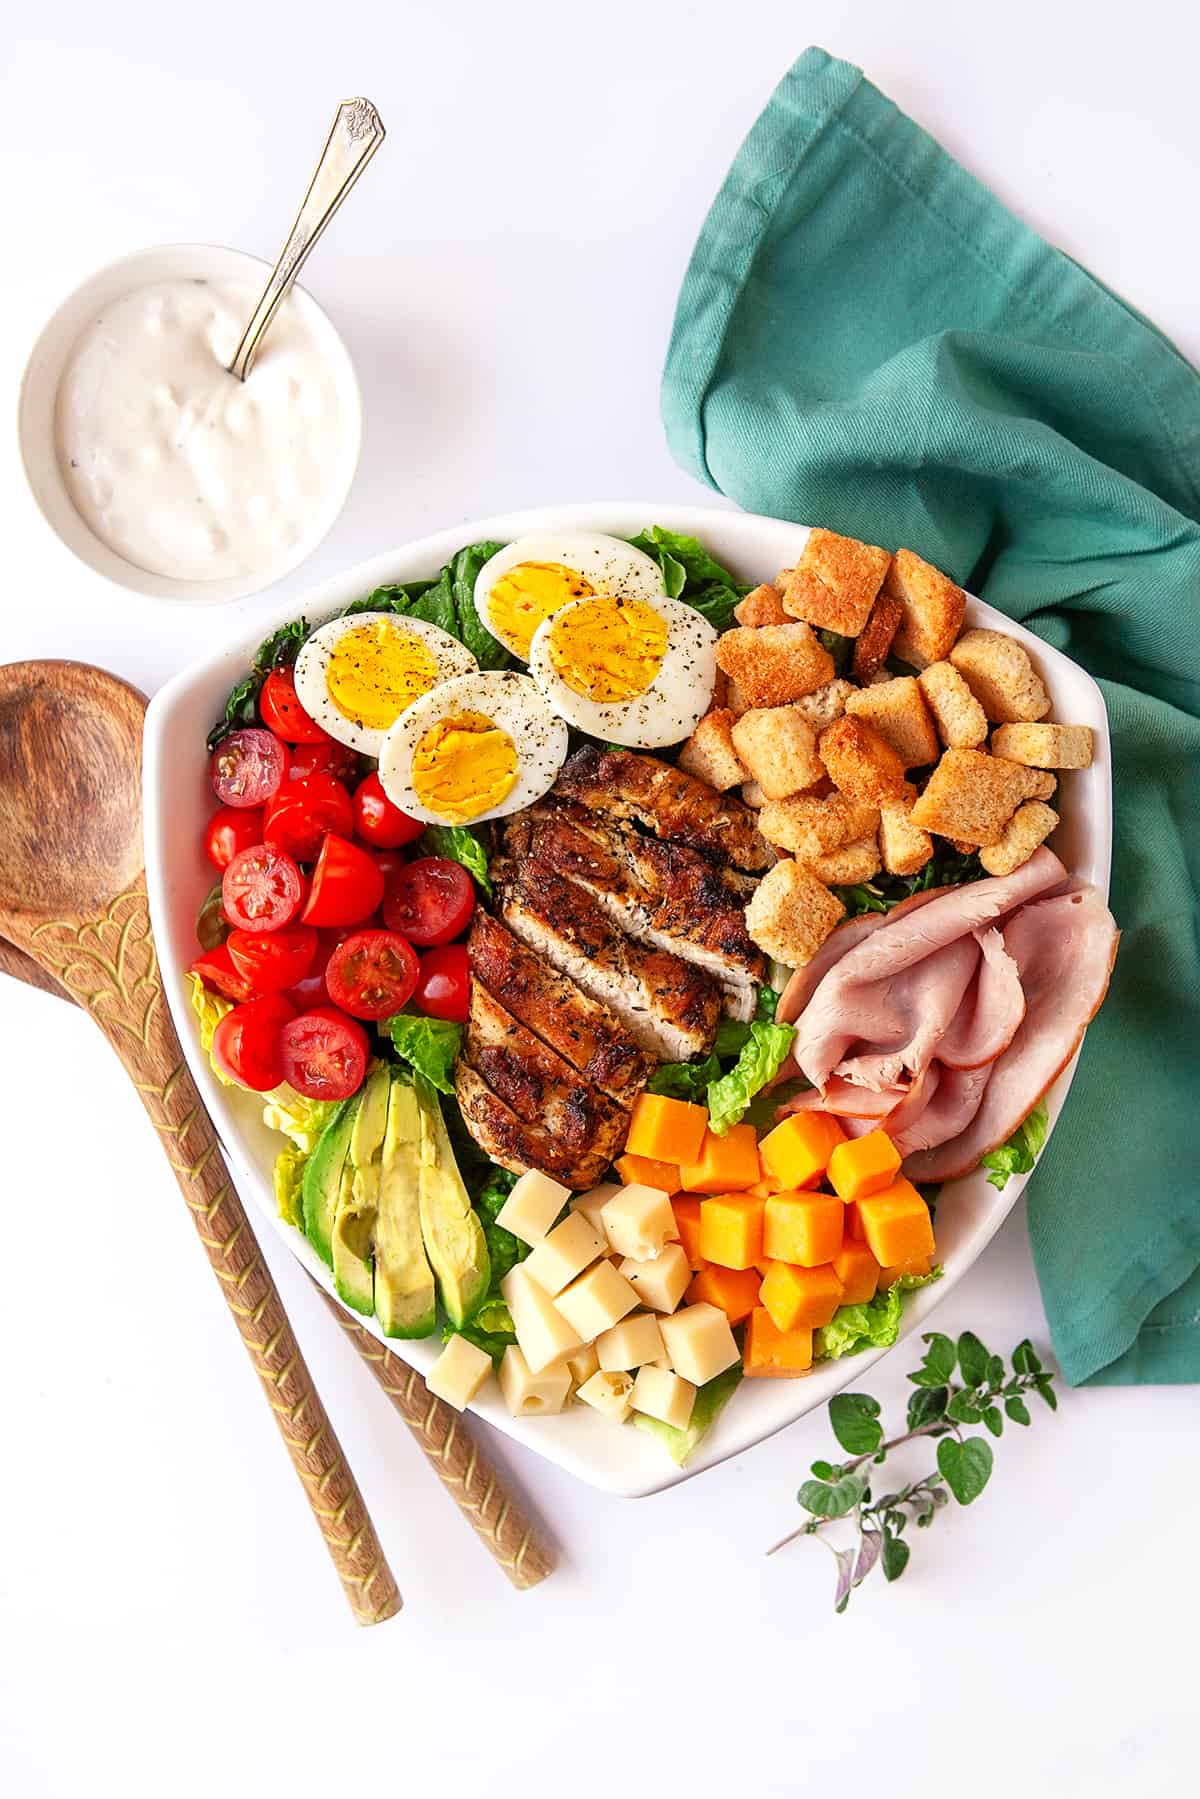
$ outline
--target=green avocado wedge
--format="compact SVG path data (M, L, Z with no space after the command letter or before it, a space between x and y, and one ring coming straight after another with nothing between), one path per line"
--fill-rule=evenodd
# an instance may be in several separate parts
M332 1261L336 1291L345 1303L360 1314L369 1315L374 1311L374 1272L372 1252L380 1186L382 1153L387 1117L390 1081L388 1070L382 1066L369 1076L361 1091L340 1180L332 1233Z
M420 1164L419 1195L420 1225L426 1253L435 1275L443 1307L452 1325L460 1328L472 1315L487 1292L490 1278L490 1260L483 1229L462 1181L442 1116L436 1090L418 1074L415 1085L420 1121Z
M306 1163L302 1177L301 1198L304 1232L325 1263L333 1267L332 1235L342 1176L347 1158L359 1100L356 1096L342 1104L329 1120L317 1141Z
M386 1336L400 1338L426 1337L434 1331L436 1319L435 1282L422 1239L419 1204L421 1139L420 1108L410 1079L393 1073L390 1082L375 1226L374 1302L376 1315Z

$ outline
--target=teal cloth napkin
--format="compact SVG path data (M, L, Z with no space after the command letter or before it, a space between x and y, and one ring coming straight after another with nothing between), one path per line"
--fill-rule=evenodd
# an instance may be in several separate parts
M684 466L749 509L915 550L1082 664L1101 682L1112 728L1116 789L1112 907L1124 934L1108 1001L1089 1031L1072 1095L1027 1192L1031 1240L1057 1357L1069 1382L1176 1382L1200 1380L1200 915L1200 376L1153 325L1024 225L851 66L810 48L786 75L747 138L703 228L683 284L664 378L663 413L671 449Z

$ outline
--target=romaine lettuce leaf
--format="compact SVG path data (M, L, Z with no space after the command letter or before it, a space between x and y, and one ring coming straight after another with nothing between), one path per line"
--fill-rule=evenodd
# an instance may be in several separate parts
M481 670L499 670L508 667L512 659L505 647L487 630L478 616L474 599L475 581L483 565L504 547L500 542L483 541L466 547L457 552L449 566L456 619L454 633L475 656Z
M707 1095L710 1128L716 1135L723 1135L742 1118L753 1096L774 1079L788 1054L796 1033L794 1025L767 1023L757 1019L748 1026L749 1035L733 1068L710 1086Z
M189 998L191 1006L199 1022L199 1033L202 1049L211 1057L211 1047L216 1026L225 1015L233 1009L232 1002L208 988L197 974L189 972L186 977L189 987ZM219 1080L226 1085L234 1085L232 1081L219 1070L214 1061L213 1070Z
M683 1466L709 1431L744 1376L740 1360L698 1389L688 1425L681 1430L641 1413L633 1413L633 1421L638 1428L660 1439L677 1465Z
M300 1229L304 1229L301 1187L303 1172L308 1155L293 1148L286 1148L277 1155L273 1169L273 1190L279 1216L287 1222Z
M311 1152L327 1124L341 1102L311 1100L303 1096L285 1082L264 1096L263 1122L269 1128L281 1132L305 1155Z
M659 526L651 526L629 540L634 547L651 556L662 570L665 589L671 597L680 598L700 612L719 631L727 630L733 622L733 609L749 588L740 583L707 552L696 538L671 532Z
M439 1092L450 1095L454 1092L452 1074L464 1026L455 1022L405 1012L392 1015L382 1027L389 1033L399 1056L407 1062Z
M814 1361L837 1358L871 1347L891 1346L897 1341L904 1293L931 1283L941 1277L942 1269L936 1266L928 1275L902 1275L894 1284L865 1303L840 1307L829 1324L814 1332Z
M482 840L470 828L458 826L429 825L421 837L421 847L426 854L456 861L466 868L482 891L490 897L492 889L488 876L488 852Z
M990 1170L987 1181L1001 1191L1012 1175L1031 1171L1045 1142L1048 1131L1048 1113L1045 1102L1041 1101L1005 1143L981 1158L981 1165Z
M656 1068L647 1083L647 1090L654 1093L703 1104L708 1087L720 1077L721 1069L716 1055L712 1054L702 1062L665 1064Z

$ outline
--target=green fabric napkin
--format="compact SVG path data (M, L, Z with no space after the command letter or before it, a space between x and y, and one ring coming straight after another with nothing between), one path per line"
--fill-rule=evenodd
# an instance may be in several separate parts
M1124 934L1109 998L1090 1030L1070 1100L1028 1190L1032 1244L1057 1356L1069 1381L1171 1382L1200 1380L1200 953L1197 944L1200 817L1200 376L1154 326L1031 231L850 66L812 48L790 70L750 133L706 221L685 278L664 377L663 414L674 455L700 477L753 511L827 526L889 546L909 546L1079 662L1101 682L1111 722L1116 782L1112 907Z

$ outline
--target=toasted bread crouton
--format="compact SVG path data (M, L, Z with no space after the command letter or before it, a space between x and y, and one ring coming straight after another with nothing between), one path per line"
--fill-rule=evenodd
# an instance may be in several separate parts
M795 969L807 963L844 914L845 907L814 875L794 861L786 859L775 864L761 880L746 909L746 925L751 938L764 953Z
M718 682L724 681L725 691L725 706L735 718L740 716L751 707L746 695L733 678L726 675L722 669L718 668Z
M898 756L905 769L932 765L937 759L941 749L927 706L915 677L895 677L856 692L846 700L846 710L848 714L862 719L888 743Z
M772 583L762 583L743 598L734 609L734 617L739 625L749 628L759 628L766 625L785 624L791 622L790 615L785 611L779 591Z
M794 622L784 625L730 629L717 640L716 653L718 664L732 679L751 707L771 707L790 703L830 682L834 672L832 659L806 623Z
M849 696L857 691L851 682L841 678L836 678L793 703L801 716L819 732L844 714Z
M1093 749L1091 728L1084 726L1068 726L1049 723L1013 723L1003 725L993 733L991 748L994 754L1023 765L1043 769L1083 769L1091 765Z
M1057 780L1054 774L1044 771L1037 771L1041 777L1038 787L1032 792L1030 797L1038 800L1047 801L1052 797L1057 788Z
M709 710L727 709L728 705L727 695L729 683L724 671L718 668L715 675L714 682L709 704Z
M735 722L733 713L727 709L712 710L702 718L680 752L678 760L681 768L720 792L742 783L746 774L733 743L731 729Z
M954 646L949 659L963 676L990 721L997 723L1027 722L1043 718L1050 708L1050 699L1023 645L1005 634L985 629L974 629L964 633Z
M758 783L753 780L748 780L742 783L740 791L743 802L753 810L759 810L766 802L766 796Z
M904 786L904 763L884 737L870 725L849 712L824 730L818 741L819 755L836 787L852 799L876 806L900 796Z
M909 876L919 871L933 856L933 843L928 833L913 825L910 815L917 797L916 789L907 782L901 798L880 808L879 845L884 867L889 874L895 876Z
M892 644L892 651L901 661L920 669L947 656L961 629L965 610L965 593L944 574L909 550L900 548L893 558L884 583L884 592L902 602L903 618Z
M884 666L903 615L903 609L900 600L881 591L875 598L865 626L856 639L852 661L852 672L859 683L865 684Z
M989 874L995 876L1008 875L1025 863L1044 840L1052 833L1059 821L1058 815L1052 808L1037 800L1030 800L1018 808L995 844L980 851L980 863Z
M881 868L880 852L876 836L872 834L828 853L808 864L810 872L827 885L855 884L872 880Z
M783 707L750 710L734 722L732 733L733 745L746 770L769 800L781 799L815 786L824 777L825 769L817 753L816 732L794 707Z
M974 847L996 844L1017 806L1030 797L1038 782L1034 772L976 749L946 749L909 816L913 825Z
M942 742L946 747L973 748L981 745L987 740L988 722L985 713L961 674L948 659L928 665L919 676L920 689L933 716Z
M803 795L780 801L769 801L759 810L758 828L765 839L778 848L792 852L804 863L810 863L826 853L858 839L877 828L880 815L877 807L858 803L837 792L819 798Z
M864 629L891 558L884 549L816 527L810 531L805 547L792 570L781 573L778 584L785 610L791 617L803 620L816 628L832 630L846 636L857 637Z

